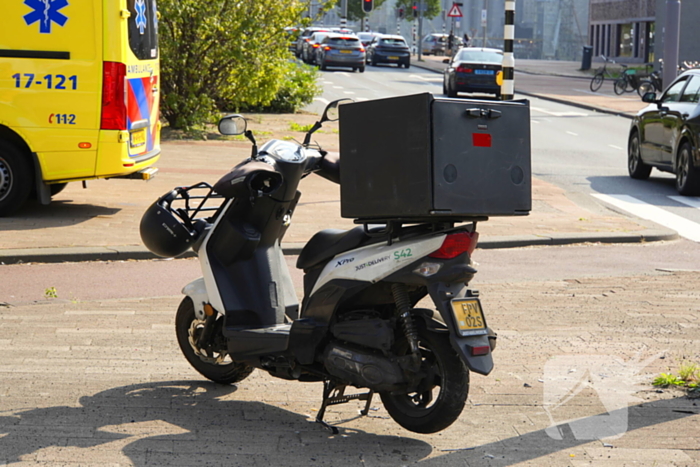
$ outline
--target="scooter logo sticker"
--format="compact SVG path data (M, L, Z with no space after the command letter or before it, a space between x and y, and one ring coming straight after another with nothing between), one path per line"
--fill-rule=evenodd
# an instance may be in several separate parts
M23 18L28 26L38 21L40 23L39 32L43 34L50 34L52 23L56 23L60 26L64 26L69 17L58 11L69 5L67 0L24 0L24 4L35 10L30 13L26 14Z
M146 14L146 8L144 0L136 0L135 6L135 10L137 14L135 20L136 27L139 29L141 35L143 35L147 26Z

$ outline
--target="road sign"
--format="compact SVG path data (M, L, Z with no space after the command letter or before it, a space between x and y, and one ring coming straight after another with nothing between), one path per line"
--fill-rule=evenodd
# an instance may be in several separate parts
M446 15L449 17L460 17L460 19L463 15L461 11L461 10L457 4L453 4L448 14Z

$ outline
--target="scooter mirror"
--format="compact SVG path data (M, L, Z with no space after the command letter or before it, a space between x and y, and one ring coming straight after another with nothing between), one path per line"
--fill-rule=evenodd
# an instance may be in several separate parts
M345 104L353 102L353 100L348 98L344 98L332 102L328 104L326 108L322 117L321 122L332 121L337 121L339 118L339 112L338 110L339 106Z
M219 132L223 135L240 135L245 133L247 128L247 123L246 119L242 115L234 114L223 117L218 124L218 128Z

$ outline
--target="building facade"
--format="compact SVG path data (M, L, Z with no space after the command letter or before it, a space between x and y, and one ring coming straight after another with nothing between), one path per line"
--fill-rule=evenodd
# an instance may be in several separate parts
M656 54L656 12L657 0L590 0L589 15L589 44L593 49L593 57L603 56L611 57L627 63L642 63L653 62Z

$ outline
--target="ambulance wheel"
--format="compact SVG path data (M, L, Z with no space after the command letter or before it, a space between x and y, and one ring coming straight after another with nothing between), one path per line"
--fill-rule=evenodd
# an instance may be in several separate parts
M5 140L0 140L0 216L8 216L17 210L25 201L31 192L33 179L32 170L32 164L27 154L26 155L13 144Z

